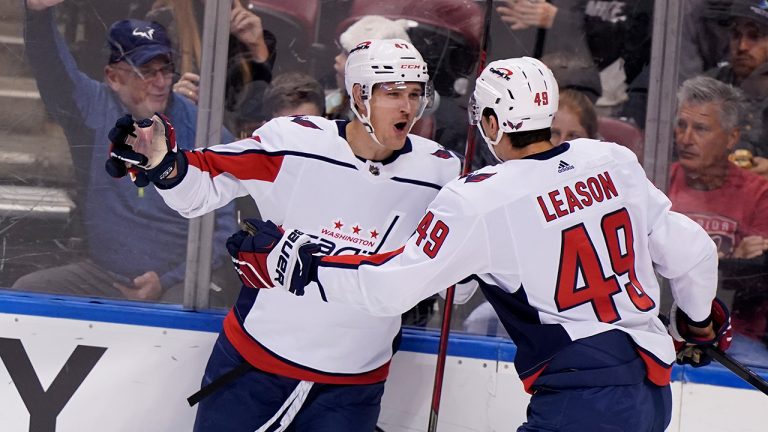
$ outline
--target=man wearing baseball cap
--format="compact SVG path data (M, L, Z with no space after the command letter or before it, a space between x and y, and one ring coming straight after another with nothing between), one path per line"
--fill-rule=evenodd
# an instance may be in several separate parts
M163 27L156 23L137 20L122 20L111 25L107 38L110 50L109 63L105 70L108 86L118 94L120 99L129 111L137 118L149 118L156 112L164 112L169 99L174 71L171 44Z
M116 118L128 113L137 118L151 117L156 112L163 113L174 122L179 142L187 146L194 146L197 106L190 101L171 92L174 77L173 56L170 41L163 27L156 23L136 20L123 20L110 25L107 36L109 54L102 81L91 79L79 69L56 26L52 6L64 0L27 0L25 12L25 52L47 111L63 129L70 145L78 194L78 216L82 217L87 243L83 259L64 266L44 269L21 277L14 285L15 289L82 295L92 295L154 301L180 302L185 270L188 222L166 206L155 188L143 188L138 193L134 186L126 183L105 181L103 157L109 154L108 134ZM236 228L233 206L227 206L217 213L215 238L214 265L224 263L224 241ZM231 142L233 138L226 129L222 134L222 142ZM176 250L173 255L161 250Z
M755 0L733 0L727 11L731 25L731 29L728 64L717 69L714 77L721 81L734 85L741 86L746 82L755 71L764 71L768 69L765 65L768 60L768 7L762 5L766 2Z
M747 149L755 155L753 171L768 178L768 131L765 123L768 118L768 8L762 0L733 0L725 11L720 7L721 13L727 13L730 24L728 60L726 64L708 72L707 75L742 89L748 104L745 115L741 139L737 147Z

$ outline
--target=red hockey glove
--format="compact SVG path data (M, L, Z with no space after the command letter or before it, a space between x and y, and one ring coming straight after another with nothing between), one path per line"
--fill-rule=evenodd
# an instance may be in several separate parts
M226 243L236 271L244 285L253 288L266 288L281 287L298 296L304 295L304 288L311 280L311 274L317 267L315 254L320 250L319 246L311 242L311 237L297 230L291 230L286 233L272 222L253 219L246 219L243 224L244 229L231 236Z
M689 364L695 367L703 366L709 364L712 359L703 350L708 346L714 346L725 352L729 348L732 338L732 332L729 312L725 304L716 297L713 301L710 317L703 323L694 322L674 303L670 311L670 322L668 330L674 341L678 364ZM694 335L690 328L698 328L702 329L708 327L711 323L715 334L714 338L702 338Z
M118 119L115 126L109 133L109 138L112 144L110 151L110 158L106 161L105 169L112 177L120 178L130 173L135 184L140 187L146 186L150 181L160 185L166 185L170 183L167 177L177 168L177 175L186 173L186 158L177 152L174 128L163 114L156 113L151 119L145 119L134 122L132 116L128 114Z

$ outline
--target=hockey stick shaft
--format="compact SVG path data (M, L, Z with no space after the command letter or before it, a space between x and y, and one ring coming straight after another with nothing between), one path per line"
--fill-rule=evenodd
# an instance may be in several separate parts
M448 336L450 331L450 325L452 314L452 308L455 291L455 287L451 286L446 292L445 305L440 337L432 398L430 415L428 428L427 432L435 432L437 429L437 424L445 367L445 363L447 359Z
M441 398L450 328L455 291L455 285L447 288L438 351L428 428L426 432L436 432ZM486 5L483 28L481 38L481 45L475 77L479 77L486 64L488 43L490 30L491 16L493 9L493 0L486 0ZM465 150L464 164L462 170L462 176L471 172L476 139L475 128L472 124L468 126L467 143Z
M768 395L768 382L756 373L721 350L715 347L706 347L705 352L740 378L765 394Z

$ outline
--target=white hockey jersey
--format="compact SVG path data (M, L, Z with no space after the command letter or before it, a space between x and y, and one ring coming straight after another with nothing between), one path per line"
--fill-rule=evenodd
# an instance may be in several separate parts
M668 384L675 355L671 339L659 318L660 289L654 269L669 280L677 304L696 322L708 318L717 283L717 257L714 243L694 221L670 210L671 203L666 196L651 184L632 152L618 145L580 138L540 154L487 167L447 184L430 206L414 234L401 249L372 257L323 257L318 272L319 285L329 304L347 303L381 316L399 314L429 295L474 274L518 349L514 365L528 390L551 358L573 341L616 329L629 333L647 367L648 379L660 385Z
M285 117L272 120L254 133L253 138L187 153L188 171L180 184L160 192L168 205L187 217L199 216L222 206L237 197L251 195L257 203L263 218L291 228L298 228L317 239L324 253L330 255L373 254L400 246L411 236L417 223L442 186L459 175L460 160L434 142L411 135L403 148L383 162L364 161L355 156L345 138L346 122L336 122L317 117ZM400 328L400 316L375 316L345 304L324 305L317 289L309 289L302 298L279 290L244 289L224 323L225 334L246 360L261 370L302 380L342 384L379 382L386 378L395 340Z

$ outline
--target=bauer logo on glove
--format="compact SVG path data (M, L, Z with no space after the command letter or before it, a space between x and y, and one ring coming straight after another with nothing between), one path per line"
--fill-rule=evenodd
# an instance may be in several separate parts
M126 115L117 120L115 127L109 132L109 139L112 144L110 151L110 158L106 161L105 169L112 177L119 178L129 174L136 185L140 187L146 186L150 181L157 184L164 184L179 164L174 128L163 114L156 113L152 118L134 121L131 115Z
M319 246L311 242L312 238L298 230L290 230L286 233L272 222L253 219L246 219L243 224L243 229L230 237L226 244L236 271L245 286L253 288L266 288L281 287L299 296L304 294L304 287L310 282L315 258L314 254L319 251Z

